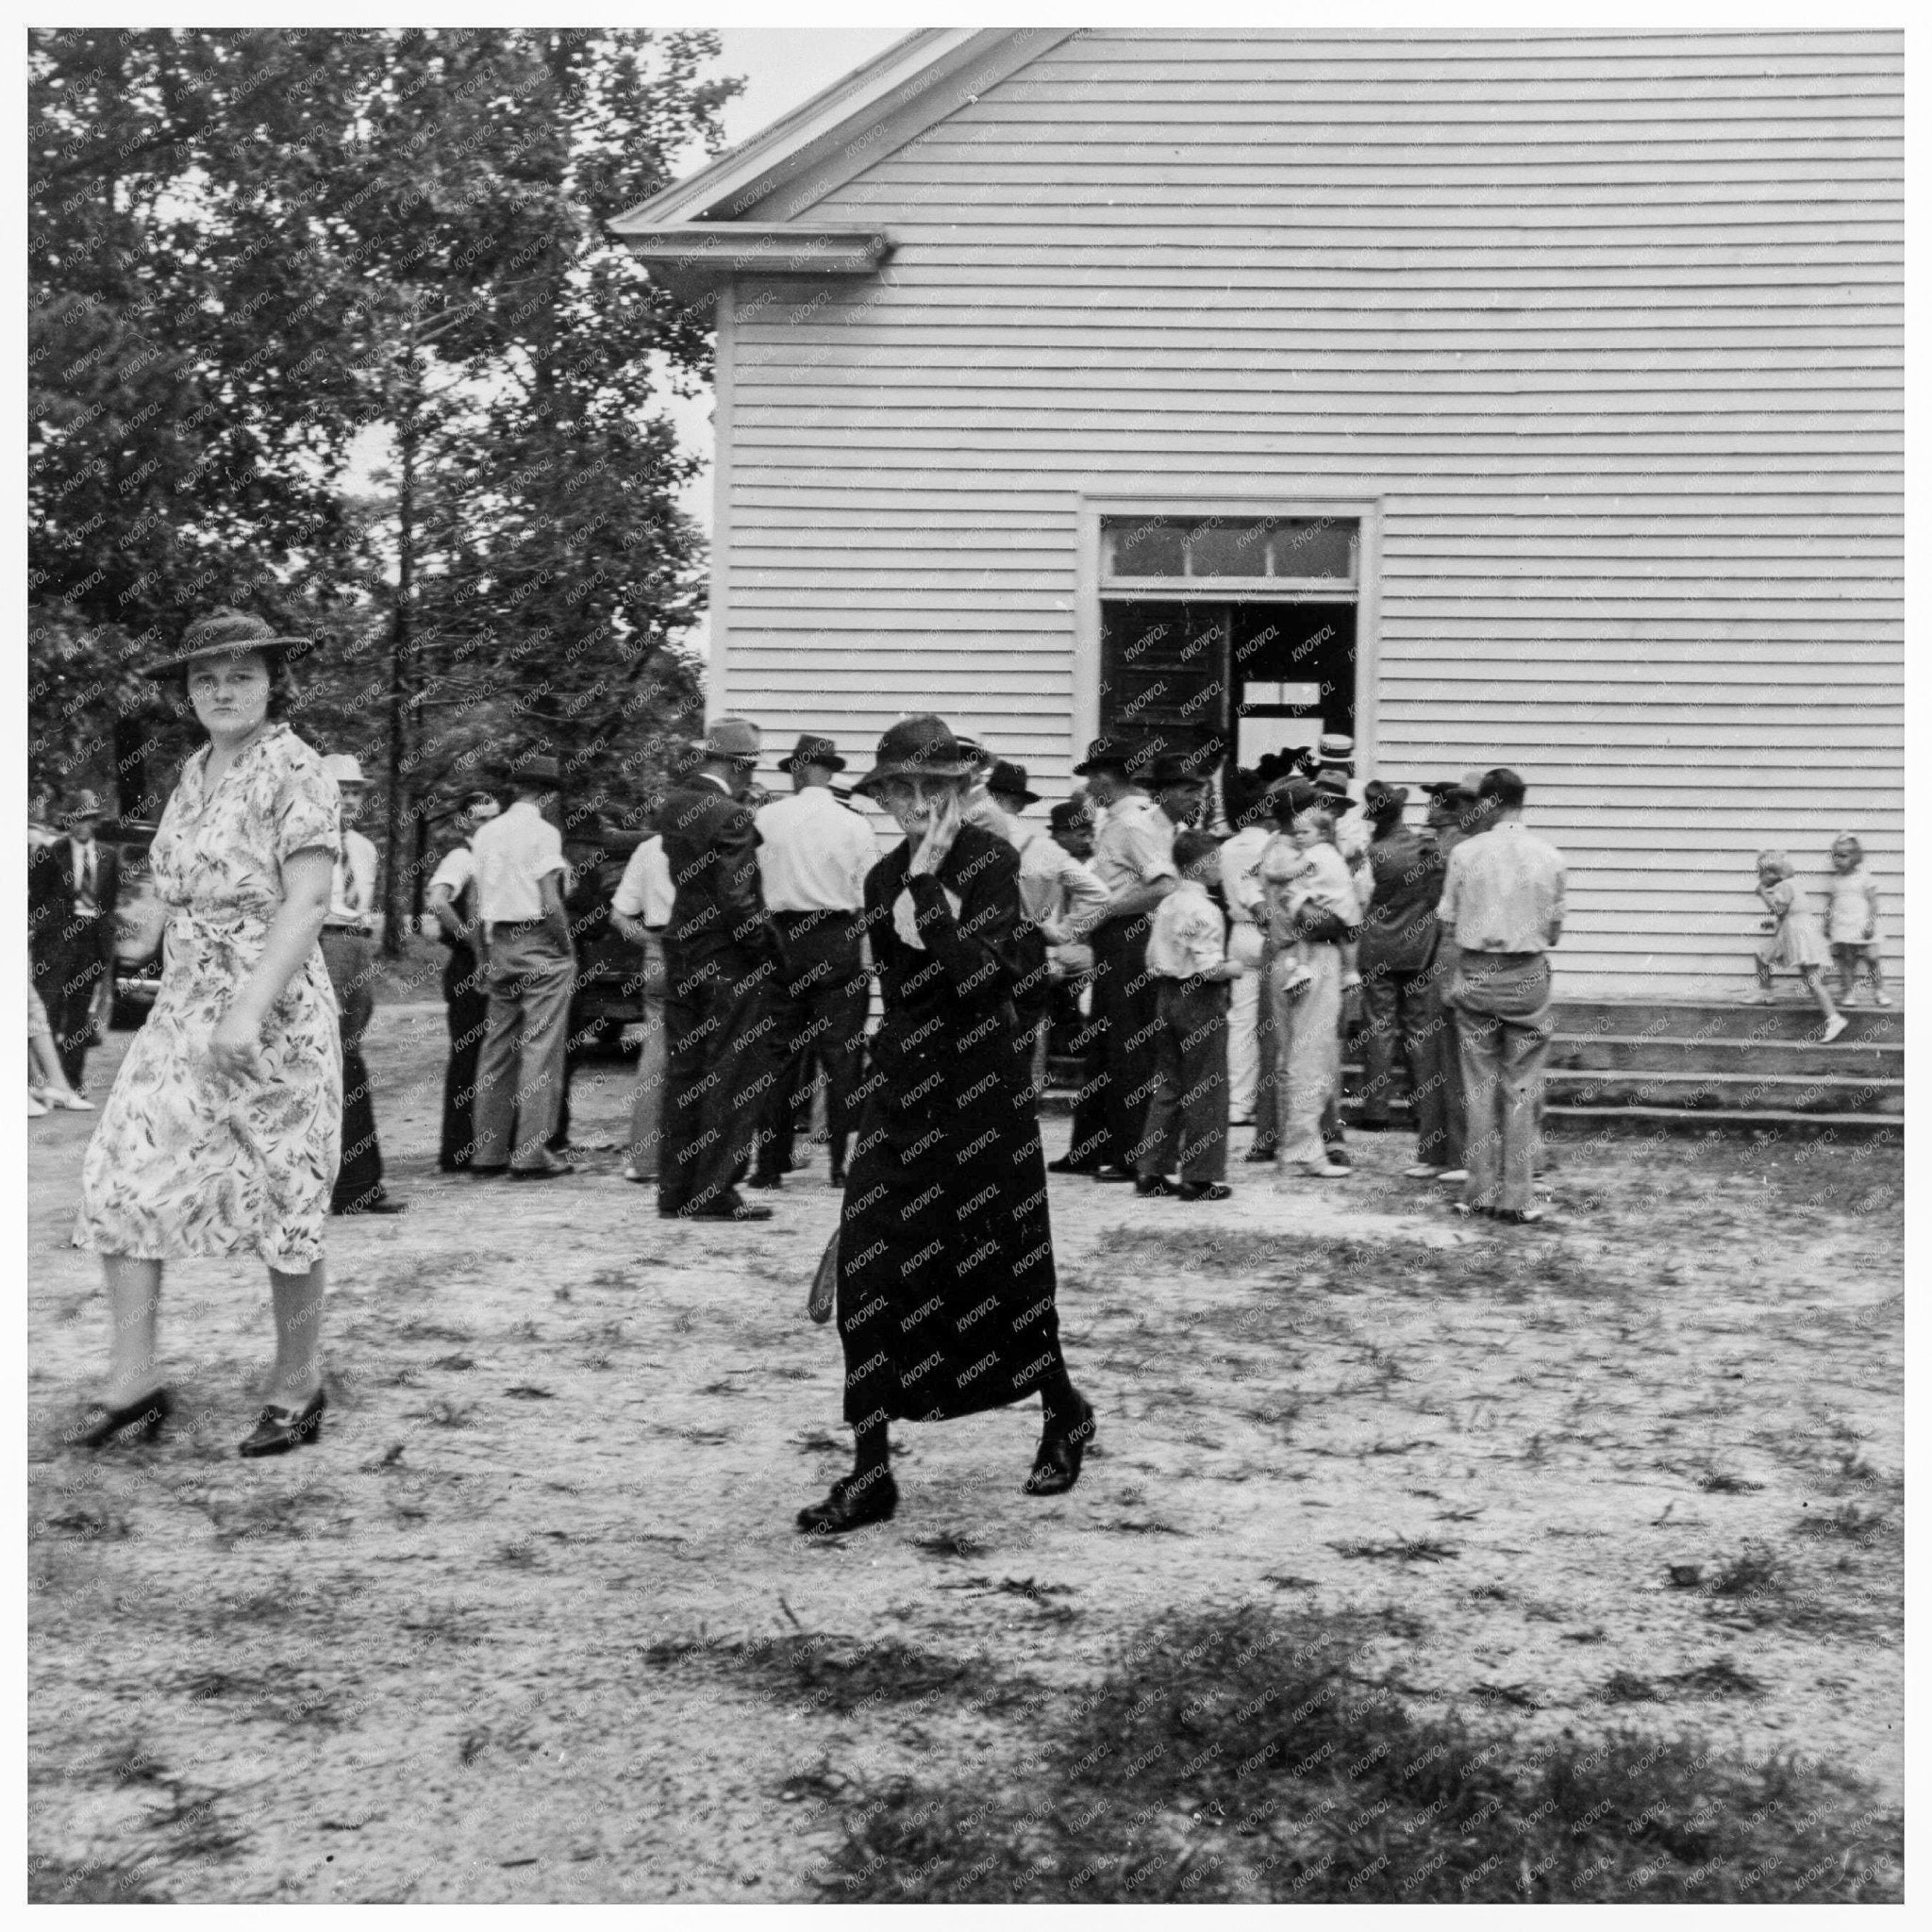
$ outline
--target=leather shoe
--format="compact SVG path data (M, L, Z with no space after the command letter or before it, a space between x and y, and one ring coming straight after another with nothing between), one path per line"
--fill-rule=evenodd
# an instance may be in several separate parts
M319 1388L301 1409L291 1409L274 1405L265 1406L251 1435L239 1445L239 1454L246 1458L283 1454L319 1436L322 1419L326 1407L325 1391Z
M1098 1183L1125 1183L1134 1181L1137 1177L1132 1170L1125 1167L1108 1164L1092 1170L1091 1178Z
M1196 1202L1200 1201L1218 1202L1231 1198L1233 1189L1224 1183L1182 1183L1175 1191L1182 1202Z
M343 1216L361 1214L391 1215L408 1211L408 1203L385 1197L350 1205L332 1209L333 1213Z
M1175 1191L1174 1184L1164 1175L1139 1175L1134 1182L1136 1194L1144 1197L1158 1197L1173 1195Z
M1079 1478L1085 1448L1092 1441L1098 1427L1092 1405L1076 1393L1078 1418L1072 1428L1061 1432L1049 1424L1042 1436L1030 1474L1023 1486L1024 1492L1035 1496L1058 1495L1073 1490Z
M544 1166L526 1169L509 1168L508 1179L518 1182L548 1180L572 1174L577 1171L574 1165L566 1163L554 1163Z
M1049 1173L1068 1174L1094 1174L1097 1166L1092 1162L1077 1161L1070 1155L1046 1162L1046 1168Z
M1243 1158L1247 1164L1272 1164L1276 1158L1274 1145L1257 1143L1247 1152Z
M825 1500L802 1509L796 1518L798 1529L818 1536L841 1535L872 1523L888 1521L894 1514L898 1498L895 1482L889 1467L864 1474L855 1474L835 1481Z
M774 1210L769 1206L741 1202L732 1206L714 1209L695 1210L686 1214L679 1214L674 1209L671 1217L693 1221L742 1222L759 1222L774 1219Z
M99 1450L124 1429L138 1427L142 1441L154 1441L173 1410L172 1394L164 1385L128 1404L113 1407L98 1402L90 1405L68 1441L80 1447Z

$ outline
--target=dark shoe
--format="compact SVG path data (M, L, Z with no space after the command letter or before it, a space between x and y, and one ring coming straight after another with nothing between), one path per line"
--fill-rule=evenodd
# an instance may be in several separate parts
M408 1203L382 1197L358 1204L351 1204L332 1210L336 1215L364 1214L391 1215L408 1211Z
M1176 1191L1174 1185L1168 1177L1157 1174L1137 1176L1134 1185L1137 1195L1147 1197L1172 1196Z
M272 1405L264 1407L253 1433L239 1445L239 1454L246 1458L283 1454L318 1436L326 1403L325 1391L320 1388L299 1411Z
M759 1222L774 1219L774 1210L767 1205L740 1202L734 1206L708 1210L693 1210L688 1213L673 1212L673 1217L692 1221Z
M1391 1131L1391 1122L1386 1118L1373 1118L1365 1116L1359 1116L1351 1123L1355 1130L1375 1133Z
M77 1424L65 1438L70 1444L91 1449L102 1448L124 1429L138 1427L142 1441L154 1441L173 1410L172 1395L163 1386L131 1403L113 1407L99 1402L90 1405Z
M1224 1183L1182 1183L1176 1191L1178 1198L1185 1202L1209 1201L1214 1202L1225 1200L1231 1197L1233 1190Z
M896 1485L889 1467L865 1475L854 1474L836 1480L824 1501L803 1508L796 1518L798 1529L818 1536L841 1535L869 1524L890 1520L897 1507Z
M1099 1167L1091 1171L1091 1179L1101 1183L1125 1183L1133 1181L1137 1178L1133 1171L1124 1167L1110 1164Z
M1079 1418L1069 1431L1061 1432L1050 1426L1043 1432L1031 1473L1023 1487L1024 1492L1035 1496L1058 1495L1071 1491L1078 1481L1085 1449L1096 1434L1096 1419L1091 1405L1075 1393L1079 1406Z
M573 1174L577 1171L575 1166L567 1163L553 1163L546 1166L527 1169L509 1168L508 1179L519 1182L546 1180Z
M1276 1158L1275 1149L1273 1143L1256 1143L1243 1158L1248 1164L1272 1164Z
M1499 1208L1490 1210L1496 1221L1511 1224L1534 1224L1543 1222L1547 1217L1544 1209L1533 1207L1522 1209Z
M1048 1173L1093 1175L1097 1170L1095 1163L1076 1160L1070 1155L1045 1163Z
M500 1177L510 1172L509 1167L508 1163L493 1165L471 1165L467 1171L473 1177Z
M1324 1144L1324 1153L1329 1165L1346 1169L1352 1165L1349 1156L1344 1146L1339 1142Z
M781 1190L783 1185L783 1174L755 1174L748 1178L746 1185L756 1190Z

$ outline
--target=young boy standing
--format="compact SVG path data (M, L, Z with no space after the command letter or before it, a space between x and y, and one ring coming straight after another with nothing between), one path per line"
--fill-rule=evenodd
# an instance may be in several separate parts
M1220 842L1208 833L1185 829L1175 835L1173 857L1181 883L1156 909L1148 942L1147 970L1158 985L1157 1080L1137 1158L1136 1192L1146 1197L1174 1194L1185 1201L1225 1201L1232 1191L1224 1183L1228 1125L1228 983L1247 969L1226 958L1224 916L1208 896L1208 885L1220 875ZM1179 1187L1169 1177L1178 1169Z

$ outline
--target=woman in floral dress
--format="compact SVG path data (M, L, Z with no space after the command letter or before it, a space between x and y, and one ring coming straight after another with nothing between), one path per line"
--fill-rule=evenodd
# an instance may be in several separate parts
M321 1370L324 1226L340 1156L341 1091L337 1007L318 945L340 841L338 790L314 751L270 713L290 644L259 619L224 610L189 627L184 648L153 670L185 677L189 699L210 741L187 762L152 844L152 879L168 912L163 979L150 1018L132 1042L87 1152L75 1243L101 1253L113 1328L108 1385L74 1437L93 1448L131 1426L152 1437L173 1407L157 1374L158 1302L164 1263L191 1256L258 1254L269 1267L277 1340L275 1379L243 1456L278 1454L316 1435L325 1405Z

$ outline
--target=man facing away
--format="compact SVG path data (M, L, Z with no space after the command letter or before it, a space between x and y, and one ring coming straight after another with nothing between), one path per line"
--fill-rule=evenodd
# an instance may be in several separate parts
M765 1009L769 991L784 969L783 949L761 899L756 821L742 802L758 760L760 734L744 720L727 717L713 722L699 748L695 770L667 795L661 821L665 853L676 893L666 946L668 1068L661 1125L658 1211L661 1216L745 1221L771 1219L770 1207L745 1202L738 1191L757 1145L765 1094L781 1076L771 1041L775 1023Z
M1060 831L1070 823L1056 807L1053 838L1023 823L1024 810L1040 798L1030 788L1025 768L1005 760L994 763L986 784L990 797L1007 820L1008 840L1020 854L1019 891L1026 924L1023 937L1031 954L1028 976L1016 1000L1024 1030L1030 1038L1031 1087L1036 1104L1045 1091L1049 1033L1058 992L1071 974L1088 970L1092 958L1085 938L1106 909L1108 894L1084 860L1068 848ZM1091 852L1091 841L1076 830L1070 835Z
M29 952L34 987L41 996L66 1081L77 1093L84 1091L85 1056L99 1038L111 1008L119 871L118 854L94 837L103 806L95 792L80 790L59 814L64 835L28 845Z
M441 1172L452 1173L466 1170L473 1160L475 1091L482 1044L488 1019L488 996L483 978L481 922L478 915L473 840L479 827L501 814L501 805L491 791L479 788L467 793L455 821L459 841L441 858L428 884L427 901L448 951L442 979L451 1045L444 1084L439 1159Z
M473 841L479 914L485 933L488 1017L477 1074L472 1174L540 1181L570 1174L573 1167L554 1159L546 1144L557 1129L576 960L565 904L567 874L560 830L561 775L554 757L526 754L513 770L513 803L500 816L478 827Z
M1467 1105L1466 1155L1469 1174L1460 1209L1515 1223L1543 1218L1530 1199L1542 1082L1554 1012L1547 954L1559 941L1563 919L1565 876L1561 854L1523 824L1525 782L1510 768L1493 768L1479 780L1478 801L1491 811L1491 827L1458 843L1449 859L1438 919L1456 947L1456 974L1448 997L1456 1008Z
M641 979L643 1034L629 1131L629 1152L623 1177L629 1183L656 1185L659 1170L661 1120L667 1068L665 938L673 917L675 894L661 833L655 831L633 851L612 901L611 920L619 934L641 950Z
M374 1007L374 977L378 962L374 940L378 858L375 844L355 827L362 810L368 786L357 757L334 753L324 758L325 769L336 779L341 800L341 853L335 864L330 907L319 943L338 1001L341 1046L343 1098L341 1165L332 1193L331 1211L336 1214L391 1214L404 1211L408 1204L391 1200L386 1191L368 1071L362 1049Z
M783 1074L768 1091L752 1187L776 1190L793 1164L793 1144L801 1109L808 1111L815 1064L825 1074L831 1187L842 1187L869 1001L869 976L861 941L865 877L879 858L876 839L865 818L838 799L832 780L846 764L828 737L801 735L788 762L793 792L764 805L756 813L758 867L762 899L782 941L787 970L774 983L769 1010L775 1017L774 1052L782 1058Z

